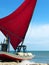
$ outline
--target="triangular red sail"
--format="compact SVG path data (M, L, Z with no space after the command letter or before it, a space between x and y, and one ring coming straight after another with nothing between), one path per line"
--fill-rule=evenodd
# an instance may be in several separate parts
M5 17L1 19L0 20L0 29L4 34L6 37L8 35L10 37L10 41L14 49L16 50L17 47L21 41L23 41L24 38L28 28L32 15L33 12L35 7L36 1L37 0L25 0L22 5L11 14L10 15Z

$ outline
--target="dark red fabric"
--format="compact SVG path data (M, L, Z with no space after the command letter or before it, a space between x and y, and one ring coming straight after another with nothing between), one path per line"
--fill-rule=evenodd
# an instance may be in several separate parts
M0 20L0 29L4 34L6 37L8 35L10 37L10 41L14 49L16 50L17 47L21 41L23 41L24 38L28 28L32 15L33 12L35 7L36 1L37 0L25 0L23 4L11 14L10 15L5 17L1 19Z

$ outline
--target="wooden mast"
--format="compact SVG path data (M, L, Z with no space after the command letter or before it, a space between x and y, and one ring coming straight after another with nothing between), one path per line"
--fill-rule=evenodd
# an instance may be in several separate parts
M9 36L6 36L6 38L7 50L9 53L10 49L10 45L9 42L10 44L10 40Z

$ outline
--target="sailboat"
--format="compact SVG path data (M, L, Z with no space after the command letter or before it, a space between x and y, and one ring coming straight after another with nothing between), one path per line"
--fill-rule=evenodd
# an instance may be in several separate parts
M22 56L23 55L23 53L21 53L21 49L23 47L23 49L25 53L26 46L25 45L23 45L23 43L25 38L25 35L26 35L32 17L32 15L34 11L35 5L36 5L37 0L24 0L24 2L21 4L21 6L15 10L13 13L10 14L11 14L5 17L0 19L0 31L2 31L2 32L6 37L8 37L8 43L9 43L9 39L10 39L10 42L15 51L17 48L18 54L11 54L5 51L6 48L6 45L4 44L2 45L2 47L5 47L2 49L2 52L0 52L0 60L26 60L26 59L32 59L32 56L31 53L30 54L28 53L28 55L26 53L25 56ZM19 45L21 43L21 45ZM4 51L5 51L5 52Z

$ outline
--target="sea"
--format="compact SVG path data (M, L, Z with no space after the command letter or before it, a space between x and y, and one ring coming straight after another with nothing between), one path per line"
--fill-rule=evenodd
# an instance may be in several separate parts
M28 51L26 52L30 52L34 55L36 56L31 60L29 61L39 63L45 63L49 64L49 51Z
M49 64L49 51L29 51L34 55L36 56L31 60L31 61L39 63L45 63Z

